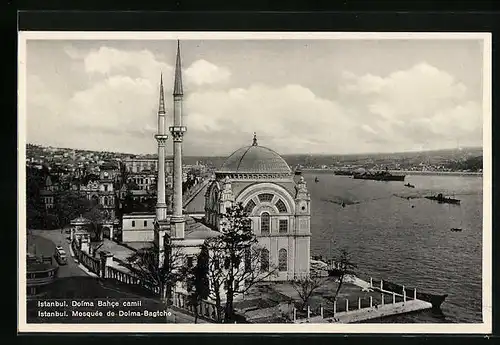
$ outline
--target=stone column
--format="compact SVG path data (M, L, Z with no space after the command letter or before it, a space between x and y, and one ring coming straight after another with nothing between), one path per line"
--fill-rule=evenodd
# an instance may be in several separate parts
M395 304L396 302L396 295L393 291L392 298L392 303Z
M373 298L374 297L370 296L370 307L373 307Z
M349 311L349 301L350 300L346 299L346 312Z
M358 297L358 309L361 309L361 299L362 298Z
M414 289L414 298L416 301L417 297L417 291L415 287Z
M307 317L309 320L310 316L311 310L310 312L310 307L308 304L307 309Z
M89 254L89 252L90 252L88 239L82 237L81 239L81 243L80 250L85 253Z
M370 277L370 288L373 288L373 279L374 278Z
M107 274L106 273L106 267L111 267L113 262L113 258L114 256L111 252L107 251L100 251L101 267L101 277L104 278L108 278Z
M381 296L382 300L381 298L381 305L383 306L385 302L384 299L384 293L382 293Z
M333 310L334 316L336 313L337 302L335 299L334 301Z

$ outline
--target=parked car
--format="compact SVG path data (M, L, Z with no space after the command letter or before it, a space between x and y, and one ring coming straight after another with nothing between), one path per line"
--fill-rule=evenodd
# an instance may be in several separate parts
M67 263L67 255L62 246L56 246L56 248L54 256L59 265L66 265Z

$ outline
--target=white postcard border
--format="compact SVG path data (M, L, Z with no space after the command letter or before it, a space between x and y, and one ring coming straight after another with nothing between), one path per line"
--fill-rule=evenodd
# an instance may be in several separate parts
M127 333L393 333L412 334L417 333L440 334L488 334L492 332L492 194L492 154L491 150L492 84L491 75L492 69L491 34L487 32L479 33L383 32L184 32L153 32L61 31L20 31L18 37L18 222L18 332L72 333L79 332L106 333L110 332ZM35 324L26 322L26 220L25 189L26 103L26 44L28 40L175 40L268 40L272 39L311 40L325 39L350 40L483 40L483 252L482 282L483 306L483 323L443 324L253 324L93 324Z

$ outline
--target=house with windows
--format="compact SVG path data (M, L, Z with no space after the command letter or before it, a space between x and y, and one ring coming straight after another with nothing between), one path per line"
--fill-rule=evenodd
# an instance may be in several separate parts
M122 237L121 241L126 243L137 242L152 242L154 239L154 232L153 232L155 217L155 213L145 212L134 212L127 214L122 215Z

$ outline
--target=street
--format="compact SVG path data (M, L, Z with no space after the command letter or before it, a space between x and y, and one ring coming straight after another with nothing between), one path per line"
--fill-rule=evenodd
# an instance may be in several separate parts
M58 277L62 278L78 276L88 276L75 262L71 256L70 253L68 240L66 238L70 236L59 230L31 230L28 236L28 245L36 244L40 241L35 237L39 236L52 242L52 246L44 245L37 245L37 255L49 256L53 257L56 245L61 245L67 253L67 265L60 265L58 273ZM57 262L55 262L56 266Z
M65 280L60 280L54 284L54 293L59 294L55 290L63 290L70 294L79 295L83 297L88 293L100 296L101 295L113 298L143 298L152 299L127 291L111 282L95 280L85 273L78 265L70 255L69 244L67 238L69 235L61 232L61 230L31 230L27 236L28 248L36 247L36 255L53 256L56 245L62 245L68 256L67 265L59 265L58 278L85 277L89 279L73 281L71 279ZM170 310L172 314L166 318L166 323L194 323L194 317L176 310ZM207 323L203 320L198 320L198 323ZM158 303L162 302L154 299ZM88 289L83 292L82 289ZM57 265L54 259L54 264ZM95 284L90 283L95 281Z

